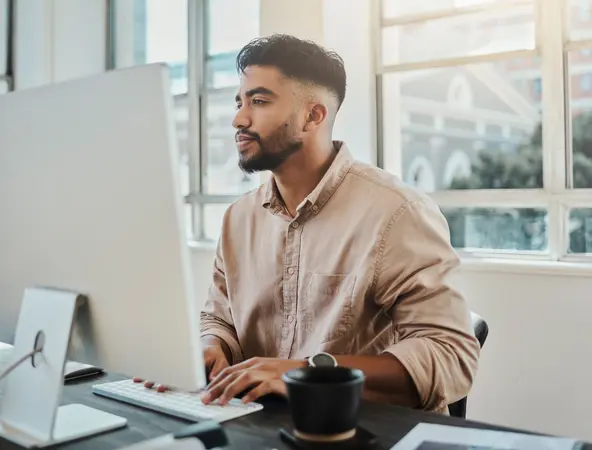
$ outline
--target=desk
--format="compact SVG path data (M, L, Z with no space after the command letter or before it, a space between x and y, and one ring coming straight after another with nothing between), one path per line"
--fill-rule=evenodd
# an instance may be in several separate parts
M110 373L93 379L64 386L62 404L80 403L128 418L128 424L126 428L65 445L59 448L70 450L114 450L147 439L156 437L182 428L190 423L95 395L91 393L91 384L120 380L125 378ZM388 449L420 422L425 422L477 428L507 430L507 428L500 427L399 407L367 403L362 404L359 424L379 437L378 449ZM289 411L286 401L274 399L264 403L264 410L244 417L227 422L223 425L231 444L230 449L285 450L291 448L280 440L278 433L280 427L290 428L291 422ZM19 448L0 440L0 449L14 449ZM592 450L592 445L586 445L585 450Z

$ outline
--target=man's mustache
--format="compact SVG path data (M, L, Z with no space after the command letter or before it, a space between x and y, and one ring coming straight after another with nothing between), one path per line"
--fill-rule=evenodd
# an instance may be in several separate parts
M257 141L258 142L260 142L260 137L258 133L252 132L245 130L241 130L236 133L235 137L235 141L238 142L239 138L239 136L245 136L253 139Z

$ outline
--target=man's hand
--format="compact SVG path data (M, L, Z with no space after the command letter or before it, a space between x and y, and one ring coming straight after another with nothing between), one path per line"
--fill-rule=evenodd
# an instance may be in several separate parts
M282 395L286 395L285 385L281 378L284 373L295 368L305 367L307 363L303 360L290 360L271 358L253 358L246 361L224 369L216 376L206 389L202 401L205 405L218 399L218 404L223 405L242 392L248 391L242 399L243 403L249 403L264 395L272 393Z
M205 336L202 340L202 345L204 353L204 361L206 368L206 370L209 374L209 380L212 381L221 371L230 366L229 362L231 359L230 350L225 342L218 338L213 336Z
M221 371L229 366L230 350L224 341L214 336L204 336L201 340L204 356L204 363L209 376L210 381L214 379ZM155 383L151 381L147 381L143 383L146 388L151 389L154 387ZM169 389L163 385L157 385L157 392L164 392ZM132 379L136 383L140 383L144 381L136 377Z

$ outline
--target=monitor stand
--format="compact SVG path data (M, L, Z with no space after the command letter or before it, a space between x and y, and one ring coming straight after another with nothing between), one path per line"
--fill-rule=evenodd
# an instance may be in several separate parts
M7 378L3 397L0 403L0 437L27 448L42 448L124 427L127 423L126 419L83 405L75 404L59 406L64 376L64 371L73 323L77 309L86 298L78 293L48 288L31 288L26 290L21 307L15 336L14 351L15 359L24 356L36 348L43 348L42 352L36 354L19 365Z

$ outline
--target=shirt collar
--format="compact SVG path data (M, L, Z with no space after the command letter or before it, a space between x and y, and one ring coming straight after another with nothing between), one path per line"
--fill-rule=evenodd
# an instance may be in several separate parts
M299 209L309 204L313 213L318 213L329 199L341 183L350 169L354 161L352 155L344 142L340 141L334 141L334 146L337 150L337 154L334 159L329 168L313 191L305 198L298 208ZM262 206L270 210L275 213L284 208L283 203L280 196L273 176L272 175L265 185Z

